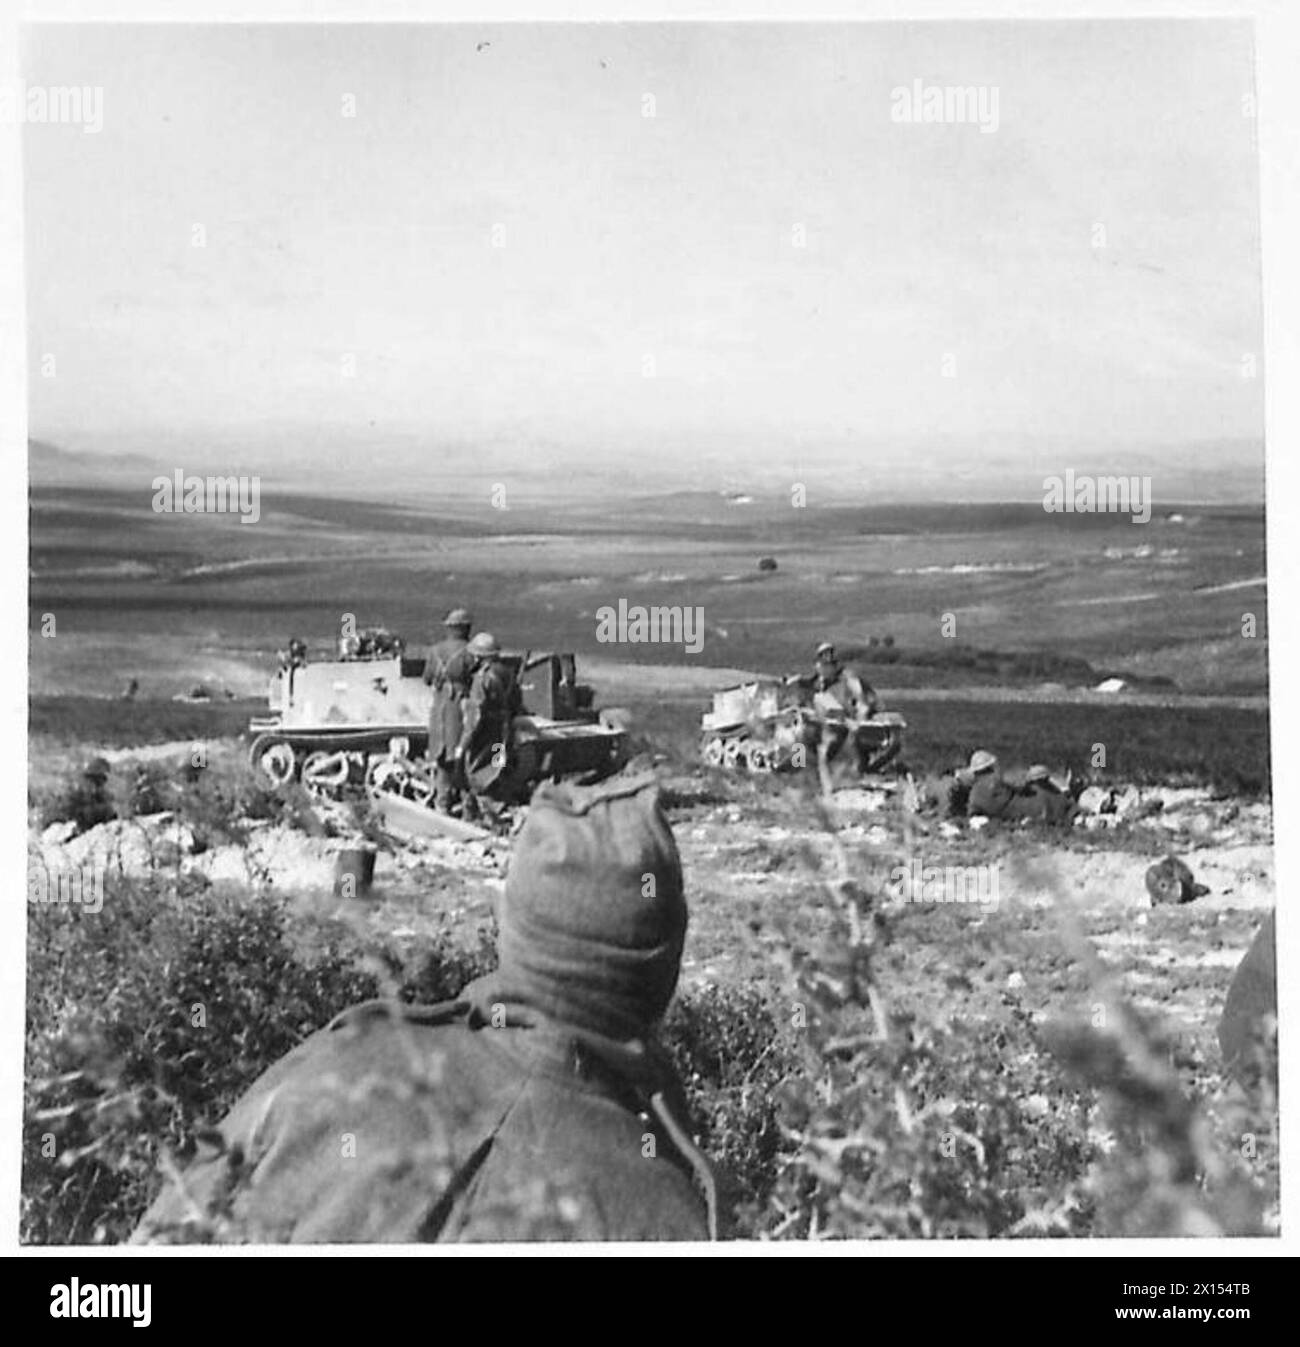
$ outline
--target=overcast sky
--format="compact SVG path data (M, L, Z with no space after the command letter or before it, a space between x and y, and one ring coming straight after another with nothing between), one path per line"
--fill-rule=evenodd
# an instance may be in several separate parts
M177 440L255 444L268 459L302 446L413 436L435 458L475 444L632 454L651 448L666 469L742 445L778 459L789 442L877 452L923 440L959 457L980 440L1055 437L1098 445L1262 440L1262 379L1242 378L1242 357L1260 350L1258 207L1250 28L1242 23L862 25L858 26L52 27L26 31L27 84L103 86L103 130L29 125L24 134L32 436L77 449L159 448ZM915 82L997 88L998 128L895 123L890 91ZM57 377L41 377L42 354L55 354Z

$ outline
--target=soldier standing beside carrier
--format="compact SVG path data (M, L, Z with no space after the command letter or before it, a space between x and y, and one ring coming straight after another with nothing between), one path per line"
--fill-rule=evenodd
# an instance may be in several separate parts
M500 648L494 636L482 631L467 646L466 657L472 662L469 689L463 704L462 729L456 757L470 786L476 790L485 789L504 769L512 719L521 712L521 697L513 670L500 656Z
M450 812L460 801L464 787L464 776L458 753L462 735L462 708L468 694L474 665L469 651L472 616L465 608L453 608L442 622L448 633L444 639L432 646L426 661L424 680L433 690L429 719L429 742L427 755L435 776L435 803L442 812Z

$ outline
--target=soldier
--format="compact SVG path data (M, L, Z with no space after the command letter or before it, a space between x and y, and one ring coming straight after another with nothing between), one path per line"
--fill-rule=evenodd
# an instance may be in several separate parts
M715 1184L708 1164L693 1143L680 1080L655 1033L677 983L687 917L680 858L652 776L645 775L589 788L544 785L536 792L513 852L499 907L499 970L465 987L457 1000L426 1008L379 1000L346 1011L263 1074L222 1122L211 1152L169 1180L133 1235L133 1242L458 1242L520 1240L704 1240L716 1232Z
M831 642L823 642L817 648L811 686L813 694L813 707L824 716L822 738L819 750L827 764L836 758L849 738L853 737L859 773L865 770L867 750L853 735L853 724L873 716L878 706L877 694L855 671L841 663Z
M426 661L424 680L433 690L429 719L429 740L427 756L435 774L435 804L444 812L450 813L459 804L464 786L463 774L457 750L462 734L462 705L468 695L473 663L468 651L472 617L466 609L457 607L448 612L442 623L449 633L444 640L432 646Z
M972 779L967 802L967 817L982 816L990 818L1002 818L1016 791L1003 779L997 757L990 752L980 749L972 754L968 769Z
M1023 785L1013 793L1003 812L1003 817L1014 819L1029 818L1054 823L1064 823L1072 819L1075 809L1074 801L1066 789L1062 788L1051 775L1049 768L1042 764L1034 764L1026 772Z
M813 680L814 704L840 708L849 719L856 720L866 719L875 714L878 707L878 699L875 692L856 671L846 666L839 660L834 645L824 641L817 647Z
M966 816L968 798L974 777L966 766L962 766L935 776L926 777L917 787L917 805L923 809L934 808L941 818L962 818Z
M505 766L513 718L521 712L521 694L512 668L500 658L500 648L493 634L481 632L470 641L466 654L474 661L469 692L463 704L462 729L457 758L462 763L466 779L478 790L484 789L499 776Z
M96 757L89 762L83 771L81 780L66 793L62 809L62 817L73 820L76 824L78 834L111 820L117 816L107 788L110 771L109 763L103 757Z

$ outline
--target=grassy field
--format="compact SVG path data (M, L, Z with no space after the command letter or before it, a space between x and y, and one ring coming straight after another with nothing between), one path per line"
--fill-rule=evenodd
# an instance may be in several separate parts
M776 672L802 666L823 636L866 649L871 637L893 636L898 659L870 676L899 686L1042 681L1054 662L1165 679L1188 691L1263 693L1267 689L1263 514L1239 508L1161 513L1144 527L1113 516L1047 515L1038 507L793 508L776 500L735 507L704 494L610 504L602 510L423 510L305 496L268 498L256 526L242 526L234 516L154 515L143 487L138 492L37 490L32 497L30 615L35 692L110 692L133 674L152 695L171 695L205 676L240 693L254 693L275 653L293 633L327 649L347 612L361 625L383 623L423 643L448 605L464 602L510 646L571 649L586 656ZM705 648L696 656L670 645L602 646L595 639L597 608L628 604L698 606L704 612ZM958 646L994 654L981 665L963 664L952 652ZM1254 614L1256 636L1242 637L1245 613ZM774 573L757 569L765 555L779 563ZM50 613L58 635L41 635ZM1036 651L1039 663L1009 657Z
M975 748L990 749L1010 768L1042 761L1063 773L1066 768L1100 783L1201 784L1235 795L1257 796L1271 793L1269 726L1266 710L1243 708L1001 702L928 698L920 692L892 703L908 720L901 767L918 775L942 772L968 760ZM675 769L686 770L698 759L700 698L626 699L638 728ZM1105 747L1105 767L1092 767L1097 744Z

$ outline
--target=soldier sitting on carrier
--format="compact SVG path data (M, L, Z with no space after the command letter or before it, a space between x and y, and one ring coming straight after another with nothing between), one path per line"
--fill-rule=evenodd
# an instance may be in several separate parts
M812 685L815 707L820 710L840 713L852 721L870 718L878 708L878 699L874 690L857 672L840 661L832 644L824 641L817 647Z
M852 730L855 724L870 718L878 708L878 700L875 692L856 671L843 664L839 659L834 646L828 641L817 646L813 676L805 686L811 687L813 708L824 718L820 751L828 764L840 754L846 742L852 738L860 772L865 771L870 754L869 746L860 742Z

